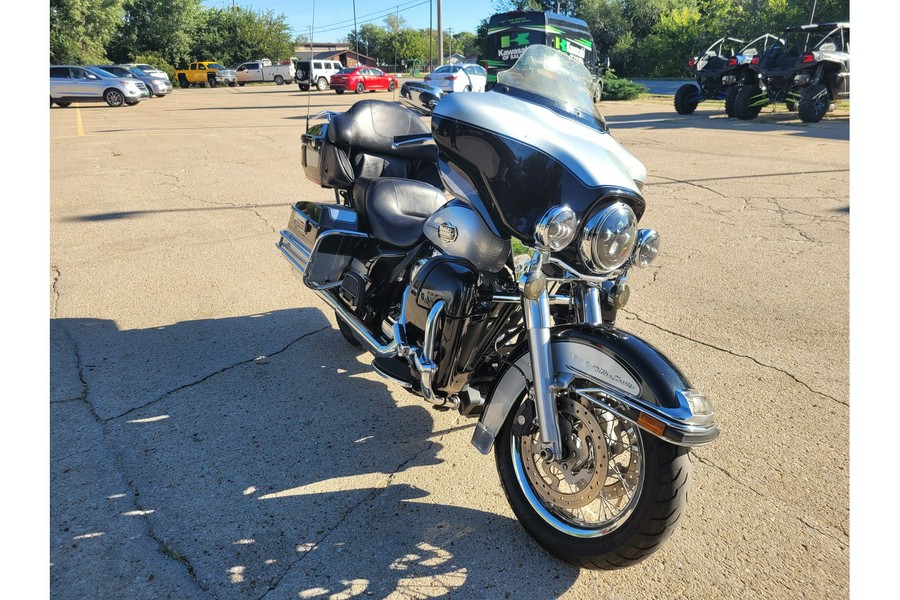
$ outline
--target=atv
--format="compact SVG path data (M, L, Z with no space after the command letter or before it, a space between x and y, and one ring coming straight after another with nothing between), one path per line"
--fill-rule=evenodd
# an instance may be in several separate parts
M833 109L835 101L849 99L850 88L849 23L838 22L787 27L783 40L776 43L760 56L752 58L750 68L759 74L759 80L738 86L734 93L733 106L734 116L745 121L755 118L766 105L784 102L789 111L797 111L802 121L812 123L820 121L827 112Z
M723 37L716 41L701 55L690 58L686 67L697 82L682 85L676 92L674 102L676 111L680 114L685 115L693 113L702 100L726 100L726 113L732 117L731 106L728 100L730 90L740 83L755 81L757 75L749 72L748 65L751 56L757 54L761 48L763 52L777 38L769 34L765 34L748 43L735 38Z

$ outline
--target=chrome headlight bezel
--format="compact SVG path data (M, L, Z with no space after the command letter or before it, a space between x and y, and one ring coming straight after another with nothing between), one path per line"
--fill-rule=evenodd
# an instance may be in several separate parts
M588 219L583 227L578 248L580 258L591 271L602 274L617 270L627 263L632 256L637 236L637 218L632 208L623 202L617 201L603 208Z
M636 241L631 261L631 264L639 268L645 268L653 262L659 253L660 235L655 229L638 229Z
M554 206L549 209L537 223L535 227L534 238L538 248L552 252L558 252L568 246L577 236L577 216L573 210L567 206Z

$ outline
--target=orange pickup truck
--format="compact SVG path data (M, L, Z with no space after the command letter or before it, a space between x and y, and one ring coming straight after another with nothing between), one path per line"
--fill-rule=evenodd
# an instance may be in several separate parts
M217 85L224 84L234 87L237 83L236 71L233 69L227 69L220 64L214 61L197 61L190 64L187 69L180 69L175 71L175 78L181 88L186 88L196 84L202 87L216 87Z

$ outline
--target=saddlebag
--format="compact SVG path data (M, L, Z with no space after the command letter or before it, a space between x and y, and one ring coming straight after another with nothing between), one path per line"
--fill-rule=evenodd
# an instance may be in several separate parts
M298 202L293 206L287 228L280 232L281 236L277 246L292 265L307 287L314 289L324 289L339 286L351 262L353 246L358 240L368 238L367 234L361 231L359 215L353 209L338 205L326 205L309 202Z

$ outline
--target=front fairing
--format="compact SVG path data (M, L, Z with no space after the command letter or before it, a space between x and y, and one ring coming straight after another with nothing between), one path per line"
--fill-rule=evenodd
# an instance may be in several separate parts
M581 219L585 217L594 204L614 191L628 199L639 218L645 208L640 190L646 179L646 167L610 135L590 96L588 85L557 78L543 78L539 81L516 82L519 88L505 84L503 76L491 92L480 94L451 94L442 99L432 114L432 132L439 151L439 168L445 185L477 210L502 236L513 236L527 243L531 243L536 221L553 205L569 205Z

